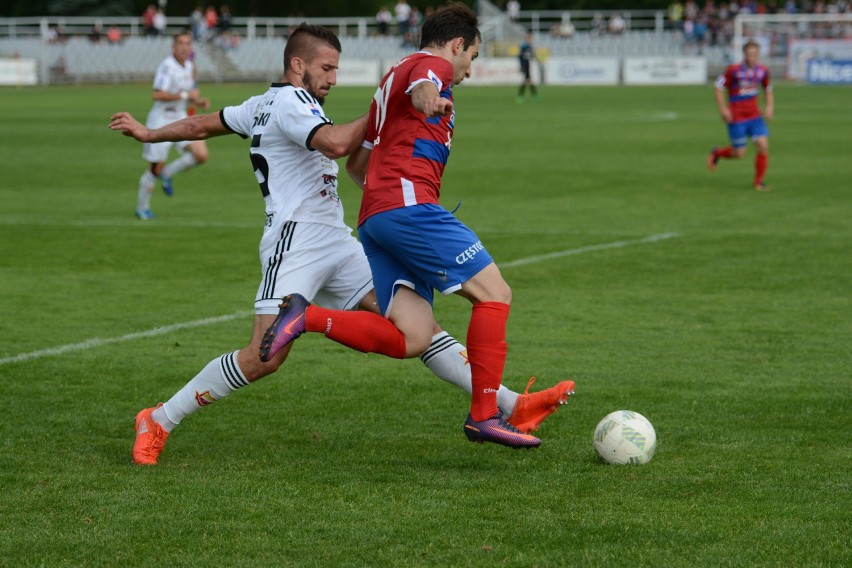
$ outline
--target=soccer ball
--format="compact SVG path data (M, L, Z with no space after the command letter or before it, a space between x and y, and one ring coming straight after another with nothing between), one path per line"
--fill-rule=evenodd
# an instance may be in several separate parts
M644 464L649 462L654 455L656 448L656 433L651 423L641 414L627 410L618 410L607 415L598 424L594 433L594 446L601 459L610 464Z

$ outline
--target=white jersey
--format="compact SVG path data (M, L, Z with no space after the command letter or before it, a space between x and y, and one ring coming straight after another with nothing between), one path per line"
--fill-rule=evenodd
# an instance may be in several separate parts
M219 112L224 126L243 137L251 139L250 159L264 199L267 219L259 249L263 276L255 300L255 314L276 315L283 295L299 292L313 302L332 309L355 309L372 288L372 274L362 247L343 220L343 208L337 193L338 163L310 147L311 140L320 127L333 124L325 115L318 101L303 89L287 84L274 83L264 95L252 97L238 106L226 107Z
M178 94L182 91L191 91L194 87L193 73L194 69L193 61L186 60L182 66L174 56L170 55L160 63L155 74L153 85L153 90ZM146 126L153 129L161 127L187 117L187 100L175 100L173 101L155 101L148 115Z
M250 98L238 106L226 107L219 112L224 126L245 138L251 138L250 157L265 202L268 228L281 226L288 221L314 223L347 229L343 219L343 208L337 192L338 167L336 162L310 147L311 138L319 128L333 123L324 113L318 101L304 90L290 84L274 83L265 94Z

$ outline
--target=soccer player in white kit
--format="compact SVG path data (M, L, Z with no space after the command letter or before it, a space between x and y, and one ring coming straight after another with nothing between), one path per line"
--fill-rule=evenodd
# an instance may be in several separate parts
M192 35L188 31L175 34L172 47L173 53L162 61L156 71L153 83L153 96L154 103L147 117L146 126L151 129L156 129L187 117L187 108L189 104L205 109L209 108L209 100L201 97L198 89L195 85L194 63L189 59L192 52ZM158 180L162 182L164 192L169 196L173 195L172 177L181 172L207 161L208 155L206 144L203 140L191 141L145 143L143 149L143 158L150 164L139 180L136 216L143 221L154 218L150 205L152 192ZM181 155L165 166L170 150L174 145Z
M371 272L363 249L343 220L343 209L337 193L337 158L349 154L360 146L365 134L366 115L348 124L336 125L325 115L321 104L335 82L341 48L338 38L328 29L303 23L290 34L284 53L285 73L281 83L273 83L267 92L215 113L190 117L152 131L124 112L112 116L110 127L143 142L194 140L235 133L250 140L250 159L265 202L266 222L260 245L260 257L263 275L255 300L255 325L250 345L215 358L165 404L141 410L136 418L136 439L132 453L135 464L155 465L170 432L184 417L277 370L288 355L291 345L276 353L267 363L259 359L261 336L275 318L283 295L297 292L319 304L335 309L360 309L378 312ZM420 358L439 377L470 392L471 382L465 348L435 324L433 342ZM533 429L555 410L566 395L563 382L563 386L520 395L502 386L498 395L501 410L517 423ZM363 337L366 346L373 338Z

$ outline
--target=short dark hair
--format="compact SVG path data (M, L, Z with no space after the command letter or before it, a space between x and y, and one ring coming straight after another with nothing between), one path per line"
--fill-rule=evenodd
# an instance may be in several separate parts
M743 51L744 51L749 48L754 47L760 49L760 45L757 41L753 40L748 40L743 46Z
M340 53L342 49L339 39L334 32L327 28L321 26L302 23L292 30L288 37L283 56L284 60L284 67L285 73L290 67L290 63L293 57L299 57L305 59L311 59L318 43L325 43Z
M435 10L425 21L421 29L421 38L420 49L430 46L442 47L454 39L459 37L463 38L463 46L466 51L477 39L481 42L481 34L478 28L477 16L470 7L462 3L454 2Z

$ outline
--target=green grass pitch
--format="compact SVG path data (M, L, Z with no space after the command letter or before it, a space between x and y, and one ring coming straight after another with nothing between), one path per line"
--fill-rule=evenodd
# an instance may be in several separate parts
M708 173L704 159L711 146L727 143L710 87L543 88L543 102L517 105L511 88L458 88L457 128L441 201L482 237L514 291L505 384L520 391L533 374L539 387L572 376L577 395L541 427L542 448L524 452L467 443L461 430L468 403L462 392L436 379L416 360L402 362L356 353L316 335L303 337L281 371L186 419L172 436L156 468L139 468L129 463L135 413L176 393L206 362L249 341L252 303L260 275L256 250L263 220L262 202L247 156L247 143L234 135L211 140L209 164L175 178L176 196L153 195L156 220L144 224L133 217L137 181L143 169L140 145L106 128L111 113L127 109L143 120L150 106L149 85L0 89L0 565L35 566L849 566L852 519L852 165L852 90L840 87L810 87L778 82L766 194L752 191L753 154ZM659 442L656 458L644 467L612 467L597 462L591 440L597 420L620 407L641 412L656 426ZM339 122L366 111L373 89L332 90L325 110ZM436 298L436 318L463 342L470 305L455 296ZM201 85L217 110L266 89L257 85ZM340 189L353 227L360 194L342 176Z

